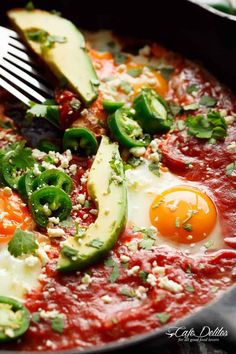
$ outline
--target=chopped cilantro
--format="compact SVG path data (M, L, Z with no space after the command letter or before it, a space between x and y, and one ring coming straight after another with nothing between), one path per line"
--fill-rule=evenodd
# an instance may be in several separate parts
M122 288L120 291L120 295L121 294L127 297L133 298L137 295L136 294L135 290L129 287L124 287L126 288Z
M135 78L140 76L142 73L142 68L129 68L131 69L127 70L127 74L128 74L133 77Z
M149 65L150 69L158 71L167 81L169 81L174 71L175 70L173 66L169 65L160 64L156 66L150 66Z
M122 53L118 47L115 42L112 41L107 43L108 49L109 51L113 56L115 63L119 65L125 63L127 61L128 57L126 54Z
M159 166L160 168L159 163L155 163L153 162L148 165L148 169L155 175L159 177L160 177L160 173L159 168Z
M194 287L190 285L186 285L185 288L185 290L191 293L193 293L195 291Z
M135 226L134 225L133 230L134 233L139 232L148 237L154 240L156 239L156 235L154 231L152 230L154 229L148 228L140 228Z
M204 243L204 247L207 249L213 246L214 242L213 240L208 240L208 241Z
M216 105L217 101L214 97L209 96L209 95L206 94L204 95L200 98L199 103L201 106L212 107L214 107Z
M181 113L183 109L181 106L175 104L171 101L168 102L169 109L172 115L175 116Z
M112 267L112 271L110 275L109 280L112 284L113 283L119 278L119 268L117 263L110 257L111 258L107 258L104 263L106 267Z
M67 227L65 228L73 227L75 223L74 222L73 218L69 216L68 218L62 221L60 221L59 226L62 227Z
M53 331L59 333L63 333L64 328L65 324L65 322L64 315L60 315L56 316L56 317L52 319L52 327Z
M32 312L31 318L33 322L38 323L40 320L40 313L38 312L34 312L33 314Z
M161 324L163 324L167 323L171 316L171 315L165 312L160 312L162 313L158 313L156 314Z
M78 252L77 250L70 247L64 245L61 251L64 256L72 260L76 260L78 256Z
M191 266L189 265L187 265L186 269L186 273L190 275L192 275L192 273Z
M164 200L160 200L152 206L152 209L156 209L157 208L162 204L164 203Z
M185 129L185 121L181 120L177 120L179 121L176 121L176 125L178 130L181 131Z
M223 116L218 112L215 112L212 111L208 112L207 116L200 115L194 116L189 116L187 119L186 123L188 130L189 134L201 139L211 139L211 142L225 138L227 134L227 125L225 120Z
M31 11L35 9L35 7L32 1L28 1L25 6L25 9L29 11Z
M53 100L47 100L42 104L37 104L33 102L32 101L31 106L26 112L26 119L31 120L34 118L44 118L46 119L53 124L57 126L59 125L60 118L60 114L59 107Z
M152 247L154 244L155 240L148 238L150 239L145 239L140 242L139 245L141 248L149 250L153 248Z
M199 90L199 86L195 84L191 84L187 87L186 91L189 95L190 94L193 92L195 92Z
M231 163L226 166L225 172L227 176L229 176L233 175L233 174L236 170L236 161L235 161Z
M192 225L188 223L184 225L183 224L183 229L187 231L192 231Z
M54 47L55 43L64 43L67 41L66 37L51 35L46 31L38 29L31 29L27 31L26 34L29 40L39 43L40 43L41 47L41 50L49 49Z
M187 105L183 106L183 108L185 111L196 110L200 107L199 106L198 103L194 103Z
M142 160L140 158L134 157L130 157L127 162L126 165L127 167L127 165L133 168L135 168L142 164Z
M8 249L9 253L15 257L17 257L23 255L34 254L36 249L38 248L38 244L37 244L35 235L32 233L24 231L18 228L14 233L12 238L8 245Z
M99 249L103 246L104 242L98 239L93 239L88 245L94 248L95 248Z
M145 271L144 272L143 270L139 272L139 276L142 280L144 283L148 280L147 279L149 273Z

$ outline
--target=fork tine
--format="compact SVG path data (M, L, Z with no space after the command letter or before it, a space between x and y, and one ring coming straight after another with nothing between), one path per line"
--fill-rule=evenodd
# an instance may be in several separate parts
M20 69L3 59L1 64L0 64L3 68L8 70L11 73L17 76L22 79L26 82L30 84L36 88L50 96L53 96L53 92L48 88L37 80Z
M41 103L42 103L47 99L33 89L31 88L20 80L2 68L0 68L0 76L2 76L7 80L9 81L22 90L30 95L33 99L38 101Z
M20 38L17 32L14 31L4 27L0 26L0 30L3 32L4 32L9 35L9 36L13 38L20 39Z
M37 71L30 65L21 60L14 56L9 53L7 53L4 55L4 59L5 59L11 63L11 64L16 65L22 69L30 73L43 79L44 81L44 78L40 75L38 71Z
M9 92L17 98L22 102L28 106L30 106L30 102L31 100L23 94L20 91L16 89L8 83L3 79L0 76L0 86L4 88L5 90Z
M21 42L20 41L10 37L8 42L9 44L10 45L11 45L21 50L22 50L26 51L27 49L27 47Z
M13 55L22 60L26 61L28 63L33 64L33 62L29 55L22 51L18 49L13 47L14 46L9 46L8 49L8 53L12 54Z

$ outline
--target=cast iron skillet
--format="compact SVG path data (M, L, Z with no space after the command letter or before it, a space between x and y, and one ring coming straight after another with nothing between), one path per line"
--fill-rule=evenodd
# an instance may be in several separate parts
M82 5L79 0L49 0L44 2L35 0L36 6L48 9L56 9L62 12L64 16L70 18L82 28L93 30L105 28L112 29L120 34L142 38L153 39L172 49L180 52L188 57L201 62L220 79L234 90L236 90L236 67L235 63L236 53L236 43L235 39L236 27L236 20L227 17L227 15L219 16L214 12L185 0L161 1L149 2L144 7L138 1L134 4L123 5L123 1L112 1L108 4L101 0L94 3L84 1ZM215 341L213 336L211 342L233 354L236 350L236 286L227 291L219 300L205 307L201 310L171 325L172 326L184 326L188 329L194 328L195 333L199 333L203 326L209 326L212 330L224 328L229 334L225 337L218 337L219 341ZM150 354L159 350L163 351L173 346L176 352L176 339L167 337L166 333L169 327L167 326L160 329L122 341L109 344L105 346L84 351L82 352L87 354L116 353L142 353L146 351ZM25 1L1 1L0 10L0 22L6 25L5 11L16 6L24 6ZM77 354L79 349L60 352L66 354ZM20 354L12 351L7 353Z

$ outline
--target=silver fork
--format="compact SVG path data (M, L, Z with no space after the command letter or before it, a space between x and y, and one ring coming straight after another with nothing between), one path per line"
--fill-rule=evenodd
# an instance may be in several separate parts
M37 65L29 55L27 47L22 43L18 34L14 31L0 26L0 42L1 46L0 55L0 86L12 94L22 102L28 106L30 106L31 102L42 103L48 98L53 98L53 91L45 85L45 80L37 69Z

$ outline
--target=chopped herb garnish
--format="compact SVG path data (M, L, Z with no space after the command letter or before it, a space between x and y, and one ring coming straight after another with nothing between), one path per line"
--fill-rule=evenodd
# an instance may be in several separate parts
M236 170L236 161L235 161L231 163L226 166L225 172L227 176L229 176L233 175L233 174Z
M183 108L180 106L175 104L171 101L168 102L169 109L172 115L175 116L179 114L183 111Z
M36 250L37 248L38 250L38 244L37 244L35 235L32 233L24 231L18 228L14 233L12 238L8 245L8 249L9 253L15 257L21 256L24 255L34 254Z
M25 6L25 9L29 11L31 11L35 9L35 7L32 1L28 1Z
M171 316L171 315L165 312L160 312L162 313L158 313L156 314L161 324L163 324L167 323Z
M131 69L127 70L127 74L129 74L131 76L135 78L140 76L141 75L143 70L141 69L143 68L129 68Z
M147 279L149 273L145 271L144 272L143 270L139 272L139 276L142 280L144 283L148 280Z
M204 242L204 247L207 249L211 247L212 245L213 247L214 241L212 240L208 240L205 244Z
M107 45L109 49L109 51L113 56L115 63L119 65L125 63L127 61L128 57L126 54L122 53L116 44L117 43L110 41L112 42L108 42Z
M192 225L188 223L184 225L183 224L183 229L187 231L192 231Z
M156 233L152 230L154 229L149 228L151 229L145 228L140 228L135 226L134 225L133 230L134 233L139 232L148 237L155 240L156 238Z
M185 288L185 290L191 293L195 291L194 287L190 285L186 285Z
M127 165L131 167L131 168L135 168L142 164L142 160L140 158L134 157L130 157L127 162L126 165L127 167Z
M133 298L137 295L136 294L135 290L131 288L125 287L126 288L122 288L120 291L120 295L121 294L127 297Z
M57 126L59 125L60 115L59 106L52 100L48 100L43 104L37 104L33 102L31 104L31 108L29 108L26 112L26 117L28 120L32 120L34 118L44 118L46 119L53 124Z
M155 175L159 177L160 177L160 172L159 167L160 169L159 163L155 163L153 162L148 165L148 169Z
M64 43L67 41L66 37L51 35L46 31L38 29L31 29L27 31L26 34L29 40L39 43L40 43L41 47L41 50L49 49L54 47L55 43Z
M154 244L155 240L151 239L145 239L143 240L139 243L139 246L144 249L150 250Z
M200 105L208 107L214 107L216 105L217 101L215 98L208 95L205 95L201 97L199 103Z
M160 200L152 206L152 209L156 209L157 208L162 204L164 203L164 200Z
M181 120L178 120L176 123L177 128L180 132L181 131L185 129L185 121Z
M180 228L180 218L178 217L176 217L175 224L176 228Z
M58 315L58 316L52 319L52 328L54 332L61 333L63 332L65 324L64 315Z
M196 110L200 107L199 106L198 103L194 103L187 105L183 106L183 108L185 111Z
M117 263L110 257L111 258L107 258L104 263L106 267L112 267L112 271L110 275L109 280L112 284L113 283L119 278L119 268Z
M38 323L40 320L40 312L34 312L33 314L32 312L31 319L32 321L36 323Z
M104 242L98 239L95 239L91 241L88 245L94 248L95 248L99 249L103 246Z
M187 265L186 269L186 273L190 275L192 275L192 273L191 266L189 265Z
M211 111L205 117L204 115L190 116L187 119L186 123L188 130L189 134L201 139L211 139L211 142L214 142L216 140L224 139L226 137L227 133L227 124L224 118L219 112L215 112Z
M199 90L199 86L195 84L191 84L187 87L186 91L189 95L190 94L193 92L195 92Z

